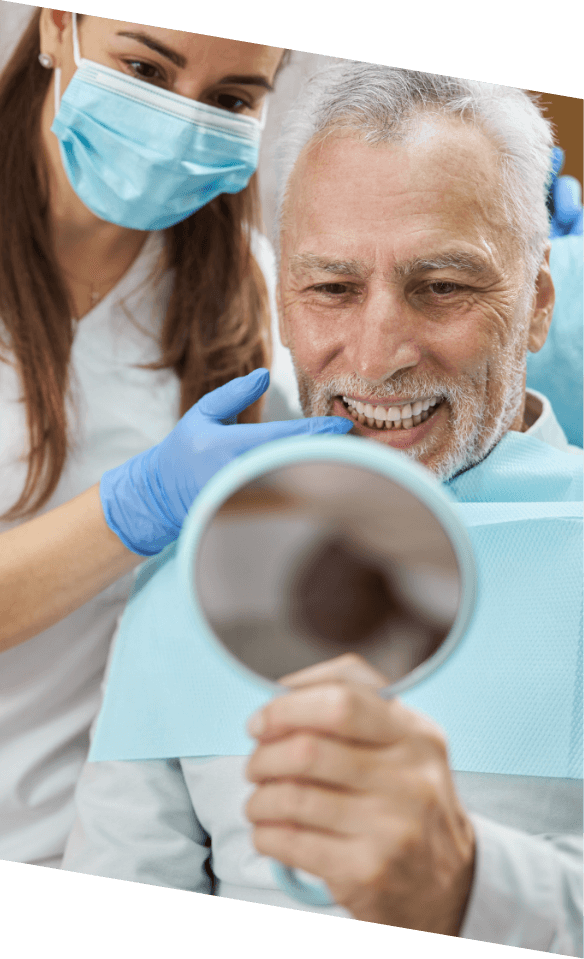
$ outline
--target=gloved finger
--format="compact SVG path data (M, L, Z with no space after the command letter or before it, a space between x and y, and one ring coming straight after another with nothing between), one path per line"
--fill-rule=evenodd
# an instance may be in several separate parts
M259 368L246 376L236 378L204 396L197 404L198 411L205 416L218 420L224 420L235 416L256 401L265 391L269 384L269 373L267 369Z
M577 218L581 210L582 202L582 192L580 183L576 178L569 176L563 176L557 180L554 189L554 209L555 217L561 226L565 227L569 225L573 220Z
M342 417L316 417L312 418L305 418L247 426L247 430L253 430L265 435L264 441L302 435L329 434L341 434L348 433L354 424L350 419Z
M554 147L552 151L552 168L553 174L556 178L558 176L563 166L565 157L564 151L559 147Z

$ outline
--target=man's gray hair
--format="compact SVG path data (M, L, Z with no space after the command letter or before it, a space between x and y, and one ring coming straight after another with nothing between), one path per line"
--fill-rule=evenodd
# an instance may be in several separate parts
M553 140L552 128L530 96L522 90L506 86L360 62L343 61L318 72L308 80L283 125L276 156L278 183L276 229L278 233L289 179L301 151L312 140L317 141L336 131L354 131L358 138L370 143L399 142L412 132L421 112L458 118L476 124L494 143L501 157L502 203L510 228L520 240L530 279L534 279L542 260L549 231L546 197L550 181Z

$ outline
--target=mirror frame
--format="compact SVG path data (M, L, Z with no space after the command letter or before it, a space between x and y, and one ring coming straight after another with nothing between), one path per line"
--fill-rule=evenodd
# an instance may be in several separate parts
M251 670L229 652L212 630L202 610L195 592L195 559L207 525L224 502L243 485L281 467L305 461L338 462L378 473L410 490L436 516L449 538L455 554L461 579L459 608L450 632L437 651L398 682L379 690L379 694L385 698L399 694L423 681L443 663L462 639L471 622L477 599L477 575L472 546L466 529L455 511L456 502L427 469L384 445L357 437L345 436L290 437L267 443L237 457L219 471L204 487L191 508L183 525L178 543L178 568L182 587L189 600L190 616L194 629L203 634L227 662L259 685L281 695L286 687Z

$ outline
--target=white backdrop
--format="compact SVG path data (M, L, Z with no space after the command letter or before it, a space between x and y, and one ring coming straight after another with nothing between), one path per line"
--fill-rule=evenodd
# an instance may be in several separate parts
M275 196L276 183L272 168L272 157L282 118L296 98L305 77L330 63L339 63L343 59L295 49L290 64L277 79L276 92L271 95L269 112L260 155L259 176L265 227L264 231L271 241L272 235L272 224L276 209ZM6 64L36 8L34 4L24 3L12 3L7 0L0 0L0 72ZM273 39L276 47L282 42L277 37ZM169 23L159 24L159 26L170 27ZM256 39L245 37L255 43ZM181 25L176 29L184 29Z

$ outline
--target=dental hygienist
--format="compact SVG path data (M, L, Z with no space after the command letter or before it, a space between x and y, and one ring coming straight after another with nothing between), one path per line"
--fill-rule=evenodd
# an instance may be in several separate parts
M265 99L285 55L282 49L43 9L36 12L0 81L0 804L0 858L57 866L73 819L72 793L87 750L89 727L97 709L109 643L126 597L133 568L176 538L189 506L209 477L234 456L259 443L291 434L348 430L351 421L330 418L259 424L259 401L268 384L270 322L266 284L254 254L261 254L255 179Z

